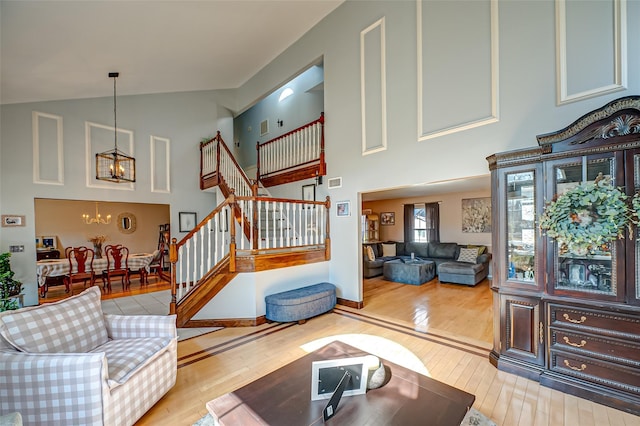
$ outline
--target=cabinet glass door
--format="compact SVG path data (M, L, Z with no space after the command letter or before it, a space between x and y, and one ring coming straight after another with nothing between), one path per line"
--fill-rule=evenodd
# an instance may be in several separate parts
M618 294L617 282L618 278L618 269L617 252L621 249L620 242L615 241L597 246L587 245L570 248L565 245L561 245L552 240L553 246L554 282L554 292L569 292L582 296L588 297L597 295L617 298ZM555 197L583 183L591 183L603 179L610 184L616 186L625 185L616 173L615 159L612 155L594 157L579 157L568 161L552 163L549 170L553 184L552 193ZM588 224L593 220L593 212L585 211L572 212L578 222Z
M631 276L627 276L628 288L628 303L636 305L640 305L640 224L634 227L634 240L632 243L634 248L633 257L627 257L628 272ZM631 166L633 171L633 175L627 177L627 187L632 187L635 194L640 192L640 150L633 150L628 153L631 158Z
M531 170L506 174L507 236L506 246L507 252L507 259L505 275L509 281L517 281L524 284L535 284L534 274L536 270L535 258L536 238L535 215L536 210L535 193L535 171Z

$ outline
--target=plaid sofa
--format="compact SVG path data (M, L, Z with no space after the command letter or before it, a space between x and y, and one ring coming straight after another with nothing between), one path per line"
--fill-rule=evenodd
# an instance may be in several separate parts
M132 425L175 384L177 368L177 336L174 316L127 316L102 314L99 287L91 287L80 294L57 302L0 313L0 415L20 411L24 425L36 424L57 425Z

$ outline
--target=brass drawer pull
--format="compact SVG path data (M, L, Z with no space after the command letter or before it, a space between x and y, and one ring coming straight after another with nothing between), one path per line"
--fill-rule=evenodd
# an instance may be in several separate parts
M569 338L565 336L564 335L563 339L565 342L567 344L571 346L580 348L584 346L588 343L584 340L580 340L582 341L579 343L575 343L571 342Z
M584 364L580 364L582 365L579 367L575 367L571 365L570 364L568 360L564 360L564 362L565 366L573 370L578 371L582 371L586 369L588 367Z
M585 322L587 318L585 316L581 316L579 320L571 319L569 315L570 314L564 313L563 315L564 319L572 323L576 324L580 324Z

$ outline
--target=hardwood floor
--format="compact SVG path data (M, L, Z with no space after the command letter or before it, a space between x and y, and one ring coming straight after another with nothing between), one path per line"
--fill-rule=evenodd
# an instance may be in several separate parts
M489 280L485 279L475 286L440 283L437 278L420 286L385 281L381 276L363 280L364 306L362 312L413 324L417 330L425 331L436 330L477 340L492 343L493 334L492 323L492 299Z
M139 421L138 425L191 425L207 413L205 402L246 384L302 356L327 340L338 339L358 347L367 340L384 338L401 345L413 352L423 363L431 377L476 395L474 407L500 425L599 426L640 426L639 417L541 386L536 382L497 370L487 361L491 346L491 297L487 280L475 287L455 286L434 281L419 287L387 282L381 279L371 279L364 283L364 308L359 310L338 306L332 312L310 319L304 324L264 324L257 327L227 328L183 341L178 344L178 373L176 386ZM417 424L429 424L427 419L417 419ZM376 350L385 350L384 345L378 345Z

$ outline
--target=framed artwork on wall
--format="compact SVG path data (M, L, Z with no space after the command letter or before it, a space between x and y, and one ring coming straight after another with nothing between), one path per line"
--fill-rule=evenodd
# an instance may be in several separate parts
M302 200L307 201L315 201L315 193L316 185L314 184L310 184L308 185L303 185L302 188Z
M382 212L380 215L380 221L381 225L395 225L395 212Z
M489 197L484 198L462 199L462 233L487 233L491 232L491 198Z
M193 212L179 212L179 232L189 232L194 228L197 223L197 213Z
M350 211L350 203L351 202L347 201L336 202L337 216L339 217L343 217L350 216L351 212Z
M2 227L19 227L26 226L25 217L27 216L23 215L2 215Z

